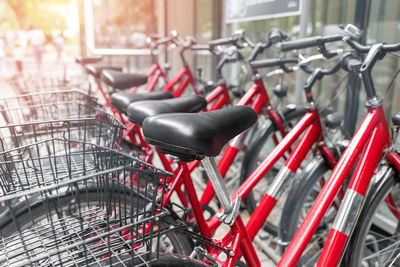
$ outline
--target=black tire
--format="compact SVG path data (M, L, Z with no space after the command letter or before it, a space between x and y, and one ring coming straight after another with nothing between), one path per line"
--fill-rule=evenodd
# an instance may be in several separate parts
M399 221L389 210L385 201L386 196L390 193L396 203L400 205L400 186L399 173L389 168L384 171L383 177L370 189L367 195L361 212L354 228L346 249L345 254L342 260L341 266L400 266L400 259L399 236L400 232L399 225ZM374 253L378 253L380 249L384 250L380 257L374 257ZM392 251L387 253L389 249L395 249ZM384 218L383 222L380 218ZM362 260L365 255L367 257ZM388 260L385 256L389 256Z
M202 262L201 261L177 254L167 253L159 253L158 258L156 253L151 253L150 256L151 262L150 266L155 267L212 267L212 265L209 265ZM132 260L132 258L128 255L119 255L100 261L102 262L94 263L87 266L94 267L104 266L123 267L148 266L144 264L144 261L147 262L147 259L136 258Z
M176 254L168 253L160 253L157 258L157 255L152 252L151 257L154 260L150 263L152 267L210 267L213 265L209 265L198 260L189 258L189 257ZM112 266L119 267L133 267L138 265L143 266L143 261L140 259L136 259L132 261L129 256L120 256L118 257L113 257L116 259L111 259L112 263ZM100 266L110 266L109 262L105 262ZM99 265L97 264L92 266L94 267Z
M268 143L272 141L272 135L275 134L280 135L275 124L270 120L266 120L263 125L260 125L258 130L250 144L244 156L241 172L240 179L241 184L245 181L250 174L254 171L260 162L260 160L264 158L263 153L267 154L263 148L267 147L270 152L275 146ZM286 126L290 126L305 114L305 108L299 108L297 109L289 108L280 113ZM253 213L259 201L252 190L244 200L245 205L250 214ZM264 226L264 230L274 236L278 236L278 222L272 224L268 219ZM275 165L268 173L263 181L269 184L275 176L279 170L279 166ZM263 186L264 190L265 186Z
M330 170L329 166L322 157L317 157L308 164L301 173L298 174L294 179L293 185L290 190L282 211L282 215L279 228L279 235L283 243L289 243L296 232L301 221L301 213L304 209L306 199L310 194L317 182Z
M84 186L79 186L79 189L73 190L61 190L51 196L50 201L43 201L43 197L39 194L31 196L23 201L16 203L12 209L12 217L10 210L3 211L0 215L0 236L5 237L10 237L14 233L21 232L30 227L36 222L37 223L51 215L67 214L69 208L74 197L78 192L80 196L79 205L83 207L104 201L99 198L99 193L104 195L104 185L89 183ZM133 198L129 187L123 185L114 186L106 192L110 194L109 203L113 203L113 206L124 198L130 198L127 204L120 205L122 211L132 209L143 208L145 204L141 197ZM174 253L188 256L192 251L192 247L188 238L182 234L177 232L169 232L165 235L169 241L169 250L164 252L175 252ZM160 227L172 225L176 222L171 216L167 216L162 219ZM163 239L160 239L160 249L161 253L165 247L162 243ZM120 216L116 216L116 221Z

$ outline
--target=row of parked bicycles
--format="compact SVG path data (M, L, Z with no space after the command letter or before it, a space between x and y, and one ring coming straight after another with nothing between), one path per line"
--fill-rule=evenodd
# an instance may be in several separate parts
M400 266L399 209L399 187L400 157L395 145L400 124L400 113L392 115L390 129L382 105L383 99L400 71L395 73L383 96L377 94L371 73L376 63L400 50L400 44L382 44L364 45L359 42L360 32L352 25L347 25L341 35L319 36L289 41L284 31L274 28L268 32L266 42L253 43L241 32L200 45L193 37L181 38L175 31L165 38L149 37L148 42L154 62L146 74L126 73L121 67L102 63L102 57L80 57L75 60L84 70L78 80L56 79L45 73L40 77L13 79L12 84L20 95L0 99L1 124L0 181L0 265L8 266L262 266L261 254L266 254L272 262L279 266ZM368 112L352 137L343 125L356 124L330 108L343 91L340 84L350 75L361 78L366 95L365 104ZM278 105L287 95L288 87L282 82L270 90L265 84L273 76L297 71L306 73L307 79L303 86L306 98L306 105ZM185 51L207 51L219 58L216 68L218 82L206 82L193 72L185 57ZM231 86L224 77L224 67L235 62L250 65L253 85L247 89ZM179 49L183 68L170 79L155 55L159 47L172 45ZM328 107L320 107L314 98L313 91L317 82L328 76L338 75L339 71L349 74L340 78ZM275 58L257 59L268 51L278 51ZM305 56L304 50L313 47L318 48L318 54ZM244 57L243 49L251 50L250 56ZM267 68L269 72L265 75L259 70ZM315 68L315 59L323 62Z

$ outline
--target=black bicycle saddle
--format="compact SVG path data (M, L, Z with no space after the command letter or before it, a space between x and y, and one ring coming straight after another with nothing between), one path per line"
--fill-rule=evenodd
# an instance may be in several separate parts
M224 145L235 136L247 129L255 123L257 119L257 114L252 108L245 106L235 106L214 111L199 113L175 113L163 114L149 117L145 119L142 126L144 135L147 142L156 146L160 152L177 156L182 161L188 162L197 159L201 159L206 156L213 157L218 155L221 151Z
M161 114L182 112L191 113L199 112L206 107L207 103L204 97L197 95L191 95L191 96L162 100L145 101L135 102L131 104L127 107L127 114L130 121L141 126L142 126L144 120L148 117Z
M146 83L147 83L147 77L145 74L125 73L121 71L115 70L106 69L102 71L101 76L101 80L108 85L115 89L127 89L133 87L142 85Z
M153 92L137 94L134 94L126 92L121 92L112 94L111 97L110 102L112 107L116 109L120 112L125 113L127 112L127 108L131 103L140 101L151 100L159 100L173 98L173 94L169 91L164 91L160 92Z

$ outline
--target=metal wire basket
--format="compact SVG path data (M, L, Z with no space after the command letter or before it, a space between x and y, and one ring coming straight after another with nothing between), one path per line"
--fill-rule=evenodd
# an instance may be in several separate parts
M53 143L64 143L65 151L55 154L42 152L39 157L30 157L30 150L35 149L33 145L1 153L0 172L0 182L2 193L0 200L2 204L0 211L0 265L15 266L110 266L123 263L123 266L143 266L157 258L160 233L164 231L156 222L169 213L159 205L163 197L159 187L163 188L166 184L160 184L169 174L119 152L91 144L81 143L78 150L74 149L74 144L68 141L55 139L46 141L50 152Z
M69 119L34 122L19 124L11 124L0 127L0 147L1 151L31 144L40 141L55 138L73 141L81 141L111 148L117 148L121 142L123 132L126 128L122 123L109 114L98 109L95 114L76 119ZM58 147L57 151L63 149Z
M38 76L26 77L23 76L19 77L14 77L7 81L11 86L17 95L39 92L63 91L76 90L85 93L90 93L89 83L87 81L76 79L73 81L66 80L64 77L46 77Z
M15 124L20 124L28 122L55 120L77 118L97 113L95 111L101 107L96 103L96 99L78 91L70 90L72 91L58 91L34 93L22 95L14 97L0 98L0 125Z

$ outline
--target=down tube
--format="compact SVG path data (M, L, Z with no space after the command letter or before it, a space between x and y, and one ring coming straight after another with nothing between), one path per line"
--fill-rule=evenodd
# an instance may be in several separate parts
M278 173L273 181L269 186L264 196L251 216L246 226L251 239L253 239L266 220L278 200L286 181L289 177L290 174L295 173L297 169L306 156L308 152L321 135L322 130L319 121L315 120L313 124L308 128L298 143L283 167Z
M374 131L365 148L358 163L354 174L349 185L342 203L329 234L328 238L324 246L319 260L317 266L336 266L340 259L351 231L357 219L359 211L372 176L376 166L380 160L384 146L388 144L388 134L384 127L388 127L381 122Z
M236 191L232 196L233 201L239 195L243 200L254 187L263 177L271 168L276 162L291 146L299 137L318 117L316 111L308 111L302 118L294 127L281 141L263 161L252 173L245 181ZM220 221L217 218L215 214L207 223L209 225L210 229L214 230L220 225ZM222 208L218 211L221 212Z
M335 196L339 190L345 179L349 174L359 155L365 144L369 138L370 134L374 129L380 119L380 115L374 109L369 111L344 153L337 164L328 180L322 189L318 196L289 245L281 259L278 265L282 267L295 266L307 245L320 223L326 211L332 202Z

